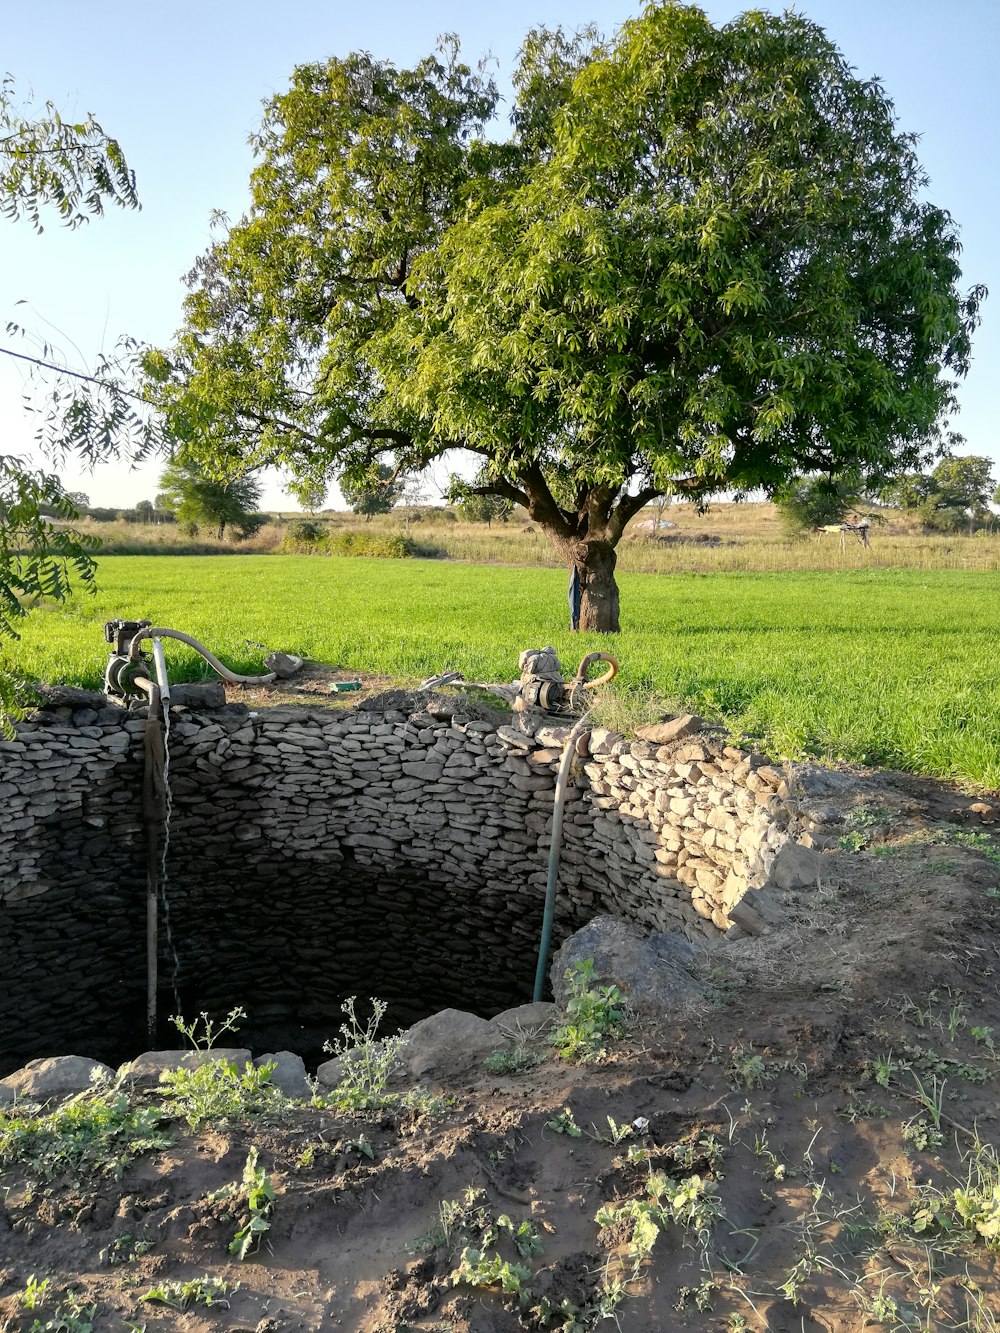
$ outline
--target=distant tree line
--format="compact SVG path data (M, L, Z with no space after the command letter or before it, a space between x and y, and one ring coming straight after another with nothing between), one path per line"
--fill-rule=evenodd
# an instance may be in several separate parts
M809 475L798 478L774 497L787 527L794 532L803 532L843 522L849 513L867 504L897 508L917 516L926 530L945 533L971 532L995 521L989 503L1000 504L1000 490L992 474L993 460L983 456L949 456L941 459L931 471L906 473L890 480L874 483L842 476Z

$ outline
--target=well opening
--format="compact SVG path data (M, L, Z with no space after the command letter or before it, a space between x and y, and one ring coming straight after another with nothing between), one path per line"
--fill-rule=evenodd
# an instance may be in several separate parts
M300 1053L308 1064L320 1061L324 1042L336 1035L343 1018L341 1005L346 996L376 997L388 1003L385 1025L403 1028L442 1008L455 1007L488 1017L531 999L540 919L524 920L518 910L485 893L456 895L447 884L412 866L374 869L349 854L336 864L284 860L271 878L255 871L251 885L240 871L213 875L210 890L178 872L170 883L171 935L178 948L176 982L181 1011L190 1016L205 1010L217 1016L240 1004L247 1012L239 1040L256 1051L288 1049ZM172 1013L176 1005L173 983L174 961L166 948L161 961L160 1013Z
M292 1048L313 1062L338 1029L345 996L386 1000L389 1024L405 1026L443 1007L463 1008L487 1017L530 999L541 926L556 774L566 730L542 715L522 730L454 714L457 706L423 698L417 705L334 712L293 708L174 710L170 739L171 814L167 880L160 906L158 1043L181 1044L165 1017L247 1009L238 1039L256 1052ZM146 860L142 800L144 718L95 698L91 707L50 706L0 747L0 920L7 963L0 981L0 1075L37 1056L74 1053L118 1063L146 1048ZM645 928L719 939L730 906L763 877L790 824L777 773L717 738L689 735L668 746L594 731L575 768L565 810L554 945L599 913L621 916Z

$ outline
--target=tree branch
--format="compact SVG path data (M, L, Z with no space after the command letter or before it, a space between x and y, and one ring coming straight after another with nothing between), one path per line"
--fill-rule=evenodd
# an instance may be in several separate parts
M140 394L115 383L84 372L78 372L30 355L19 353L7 348L0 347L0 353L8 356L69 377L101 387L134 399L149 405L146 399Z
M635 495L623 495L613 510L608 524L610 537L613 545L619 541L627 524L646 504L664 493L657 486L651 485L643 488Z
M530 502L528 494L502 478L497 481L488 485L470 488L465 493L472 495L479 495L486 496L493 495L509 501L530 511Z
M527 508L529 515L551 534L564 541L574 540L578 535L579 519L574 523L558 505L553 496L539 464L533 461L520 465L517 470L517 477L528 498Z

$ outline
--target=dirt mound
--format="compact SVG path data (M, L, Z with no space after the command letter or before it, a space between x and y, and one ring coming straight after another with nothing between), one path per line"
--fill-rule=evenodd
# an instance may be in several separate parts
M699 964L710 998L664 1022L603 1037L604 1054L590 1063L569 1063L541 1039L406 1098L387 1092L365 1111L319 1097L311 1104L267 1101L248 1117L222 1115L195 1131L163 1090L126 1095L115 1113L88 1114L86 1097L64 1110L60 1133L45 1138L40 1117L9 1110L0 1120L0 1327L12 1330L327 1330L496 1333L522 1329L723 1330L995 1329L1000 1321L1000 1161L996 1152L1000 1027L997 851L990 836L948 827L882 826L867 807L841 848L824 853L820 884L787 898L788 927L761 938L723 942ZM616 999L594 991L590 1015Z

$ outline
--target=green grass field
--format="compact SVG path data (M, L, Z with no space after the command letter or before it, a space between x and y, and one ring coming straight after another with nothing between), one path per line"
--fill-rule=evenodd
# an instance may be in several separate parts
M80 596L67 605L35 609L14 658L27 678L98 685L106 653L100 624L111 617L145 618L193 633L237 669L258 670L262 655L244 642L254 640L353 670L414 679L450 667L473 679L512 679L521 648L553 643L570 669L584 652L600 646L620 656L621 716L655 708L654 696L725 719L736 732L761 739L775 755L813 754L960 778L988 787L1000 787L1000 575L983 572L932 570L620 575L624 630L618 637L576 636L566 633L565 575L559 570L302 556L192 557L119 557L102 558L98 596ZM204 675L199 658L177 644L166 645L174 679L193 679Z

